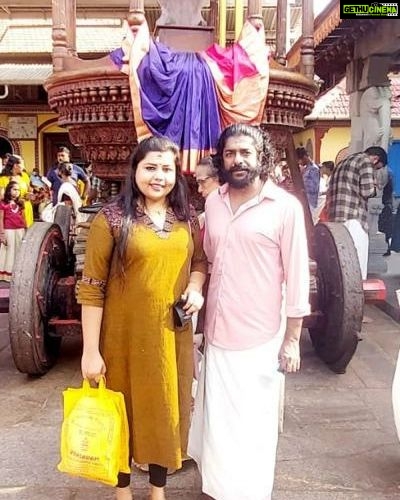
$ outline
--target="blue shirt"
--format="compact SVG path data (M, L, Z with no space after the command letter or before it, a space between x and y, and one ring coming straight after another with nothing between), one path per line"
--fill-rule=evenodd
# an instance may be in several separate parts
M320 181L320 174L319 167L313 162L305 167L302 173L305 191L308 201L310 208L316 208L318 204L318 200Z
M52 202L54 206L57 204L57 198L59 189L62 183L61 179L57 173L58 167L54 165L49 171L46 177L51 182L52 196ZM73 163L73 168L71 177L76 183L79 179L85 183L88 181L89 177L81 167Z

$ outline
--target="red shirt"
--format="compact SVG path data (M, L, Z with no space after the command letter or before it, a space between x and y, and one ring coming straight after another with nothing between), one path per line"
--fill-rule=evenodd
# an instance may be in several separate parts
M3 219L4 229L18 229L25 228L26 226L23 214L23 209L13 201L9 203L5 203L4 201L0 201L0 210L4 211Z

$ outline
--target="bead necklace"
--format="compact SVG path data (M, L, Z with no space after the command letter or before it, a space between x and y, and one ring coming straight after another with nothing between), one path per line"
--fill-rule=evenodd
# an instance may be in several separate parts
M17 213L19 211L19 207L12 199L10 202L10 208L12 213Z

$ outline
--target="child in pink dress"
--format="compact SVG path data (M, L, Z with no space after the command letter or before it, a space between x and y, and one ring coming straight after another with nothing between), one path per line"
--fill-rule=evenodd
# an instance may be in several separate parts
M24 203L20 198L20 188L17 182L11 181L6 187L3 200L0 203L0 280L10 282L15 258L25 232Z

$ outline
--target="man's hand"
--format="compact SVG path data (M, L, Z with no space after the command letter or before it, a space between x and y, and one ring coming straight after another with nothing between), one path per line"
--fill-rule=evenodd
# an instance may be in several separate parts
M303 318L297 318L287 317L286 331L282 345L279 354L279 359L280 369L285 373L292 373L298 371L300 368L300 352L299 343L301 334Z
M279 358L280 369L285 373L292 373L297 372L300 368L300 355L299 340L295 339L285 339L283 342L280 350L278 360Z

